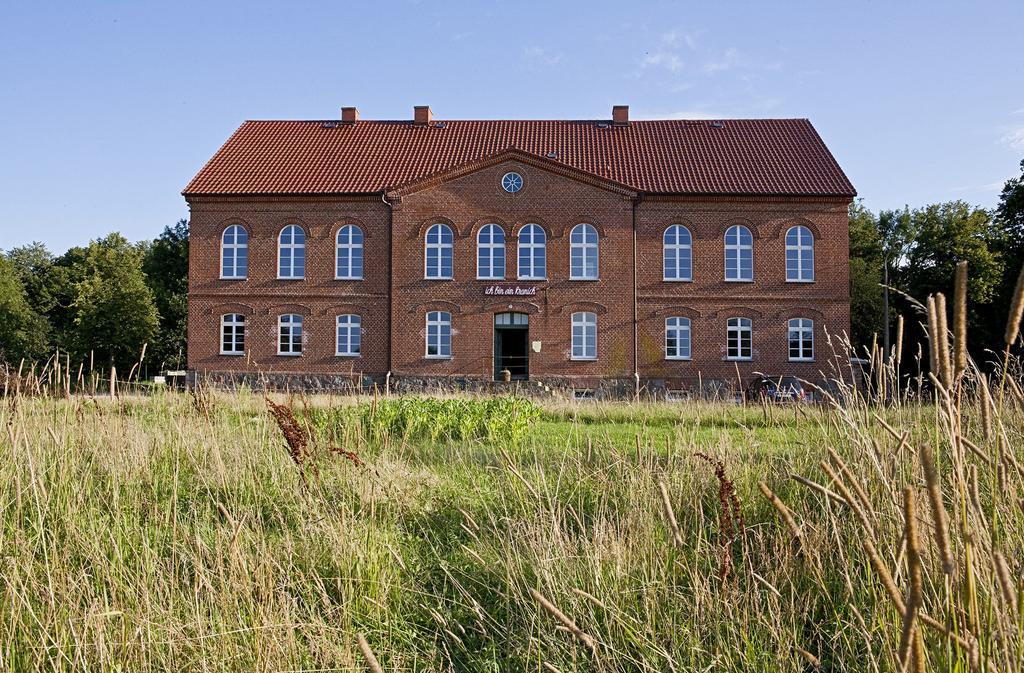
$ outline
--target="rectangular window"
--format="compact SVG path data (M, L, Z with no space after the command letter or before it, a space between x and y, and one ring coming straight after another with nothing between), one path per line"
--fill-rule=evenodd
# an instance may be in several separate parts
M790 361L814 361L814 352L813 321L809 319L796 318L788 321L788 348Z
M446 312L428 312L426 319L426 358L451 358L451 314Z
M665 352L666 359L690 360L690 319L683 317L671 317L666 320L665 337L666 341Z
M336 355L341 356L359 356L361 351L361 319L359 315L338 315L336 322L337 326Z
M585 312L572 313L571 360L595 360L597 356L596 349L597 319L595 313Z
M296 356L302 354L303 346L303 316L294 314L287 314L279 316L278 322L279 332L278 355L284 355Z
M220 353L223 355L240 355L244 354L245 346L245 316L240 314L226 314L221 317L221 349Z
M732 360L747 360L752 359L752 320L745 318L729 318L727 325L727 359Z

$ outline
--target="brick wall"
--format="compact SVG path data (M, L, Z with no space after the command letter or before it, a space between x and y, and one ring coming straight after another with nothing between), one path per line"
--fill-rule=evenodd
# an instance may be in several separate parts
M813 380L834 375L835 360L846 361L846 353L839 345L839 337L849 332L848 228L846 200L827 201L786 198L732 199L699 199L666 198L644 200L638 209L638 345L641 374L647 379L665 379L668 387L687 387L707 379L734 381L738 374L746 382L757 372L772 375L790 374ZM682 224L692 232L693 282L664 282L662 271L662 235L669 224ZM747 283L724 281L724 233L732 224L744 224L754 236L754 282ZM787 283L785 269L785 233L794 224L810 228L815 238L814 283ZM664 358L665 318L680 315L691 319L691 361L671 361ZM800 317L814 320L815 362L789 362L787 320ZM753 330L753 359L749 361L726 361L726 324L729 317L751 318ZM826 332L834 335L835 350L827 344Z
M199 372L228 371L298 372L342 374L387 371L388 209L379 198L362 199L212 198L191 198L189 278L188 367ZM335 280L335 236L338 229L348 223L359 225L364 231L364 281ZM305 280L277 280L277 235L286 224L299 224L307 232ZM239 223L249 231L249 270L247 280L220 280L220 238L225 227ZM361 314L364 333L360 358L336 357L335 316L346 313ZM301 357L277 355L277 317L284 312L304 315L305 346ZM220 315L233 312L247 315L246 356L220 356Z
M633 198L622 189L510 159L393 196L393 251L389 260L389 207L379 198L191 198L189 369L200 372L256 371L381 377L390 368L396 377L491 377L493 373L493 314L513 310L529 314L529 340L541 342L541 352L530 352L531 378L568 379L586 387L602 379L629 379L633 373ZM832 368L825 330L837 335L849 329L847 200L780 198L643 198L637 204L637 355L641 377L666 387L689 387L701 380L735 380L737 365L744 380L756 373L800 375L814 380ZM754 234L754 283L723 282L723 233L733 223L745 223ZM693 237L693 282L673 283L662 281L662 233L672 223L686 224ZM546 282L516 281L516 233L528 222L543 226L548 237ZM809 227L815 236L815 282L785 283L784 232L795 223ZM599 281L569 281L569 231L581 221L596 226L600 243ZM454 232L454 280L424 280L423 235L434 222L447 222ZM358 224L365 233L364 281L334 280L334 235L346 223ZM476 233L488 222L501 225L506 235L506 281L476 280ZM241 281L219 279L220 234L234 222L246 226L250 236L249 278ZM277 234L291 222L303 226L307 234L306 277L302 280L277 280ZM569 359L571 313L584 310L598 314L598 359L589 363ZM436 360L424 357L425 314L435 309L452 313L452 359ZM786 322L791 316L814 319L816 361L811 363L788 363ZM753 320L753 361L736 363L724 359L726 320L737 315ZM678 314L692 320L692 360L683 362L664 360L664 320ZM363 326L362 354L358 359L335 356L334 320L338 313L360 313ZM281 312L305 315L306 344L302 357L277 356L277 317ZM219 315L230 312L247 315L247 356L219 356ZM538 288L532 297L485 296L484 288L494 284ZM500 189L500 177L512 169L524 176L525 188L514 196ZM389 270L393 258L390 301L393 326L388 334Z
M394 371L399 374L464 375L487 377L493 376L493 314L512 310L529 314L529 341L540 341L541 352L530 352L530 374L583 377L631 377L633 369L632 340L632 202L623 194L516 162L503 162L401 198L394 211L395 251L393 307L394 323ZM478 229L489 223L498 223L506 234L506 281L498 284L538 288L536 296L526 298L485 296L484 289L497 281L476 281L476 240ZM455 231L453 280L424 280L423 235L427 227L440 220L448 223ZM517 281L517 252L515 237L522 226L538 223L547 234L547 282ZM569 234L573 226L586 222L596 227L599 237L599 281L569 280ZM424 315L436 309L452 313L452 359L434 360L424 358ZM598 315L597 361L571 361L571 313L585 310ZM510 195L499 187L502 175L513 170L524 176L524 189Z

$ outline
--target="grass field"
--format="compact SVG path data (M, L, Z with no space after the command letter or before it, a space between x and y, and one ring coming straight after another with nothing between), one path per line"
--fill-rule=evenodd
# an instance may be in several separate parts
M400 412L373 398L277 399L298 422L289 444L263 399L253 394L166 395L113 399L1 398L0 489L0 666L5 670L156 670L357 671L413 671L895 671L906 661L911 670L1017 670L1024 660L1021 569L1024 534L1023 472L1015 453L1024 432L1019 399L1011 394L1001 412L967 385L950 400L936 404L903 403L892 408L679 404L554 403L483 409L469 401L462 410L410 402Z

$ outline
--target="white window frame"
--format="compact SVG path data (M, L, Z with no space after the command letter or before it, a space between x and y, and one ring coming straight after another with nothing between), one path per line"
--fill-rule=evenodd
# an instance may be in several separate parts
M586 223L581 223L574 226L570 232L570 280L583 280L588 281L599 280L599 234L593 225ZM573 264L573 259L578 250L582 258L582 275L576 275ZM593 255L593 275L587 275L587 261L590 255ZM573 237L577 231L583 231L583 242L573 242ZM587 242L587 234L593 232L594 242Z
M753 359L753 339L752 320L744 317L732 317L727 319L726 359L732 361L748 361ZM731 354L730 343L734 333L736 334L736 339L739 355L734 356ZM747 335L748 354L743 356L743 334Z
M297 357L302 355L304 350L304 340L305 336L304 327L304 317L299 314L282 314L278 316L277 345L277 355L282 356ZM288 343L289 351L282 350L283 339L282 339L285 328L289 330ZM297 323L299 332L298 337L298 351L295 350L295 335L294 330L296 321Z
M571 317L571 342L570 359L576 361L592 361L597 360L597 317L595 313L583 311L573 313ZM577 344L577 327L581 328L582 343ZM591 330L593 334L592 343L588 350L588 334ZM578 349L581 354L577 355Z
M426 314L425 345L425 358L430 359L452 359L452 336L451 313L443 311L431 311ZM448 348L447 353L443 352L444 339L442 338L446 329L448 337L447 341ZM430 350L433 341L437 351L432 354ZM436 332L432 334L432 327L436 327Z
M729 282L754 282L753 238L751 230L746 226L737 224L729 227L726 231L724 237L724 281ZM736 276L730 278L729 255L733 251L736 255ZM748 278L743 276L743 262L744 253L749 254L750 262L750 273ZM742 243L744 232L750 240L749 244ZM734 238L734 242L730 242L730 238Z
M530 223L521 228L518 235L517 256L517 278L521 280L547 280L546 232L539 224ZM539 252L541 259L542 274L538 276L534 272ZM527 273L524 274L523 257L524 251L528 257ZM524 243L524 232L529 232L529 241ZM537 242L538 235L541 240Z
M278 236L278 255L277 278L281 280L301 280L305 278L305 264L306 260L305 251L306 232L300 225L294 224L289 224L282 228ZM282 242L285 232L291 230L295 230L302 233L302 243L295 243L295 231L291 231L291 242L287 243ZM296 252L301 250L303 263L302 264L302 275L295 275L295 265ZM282 270L282 263L286 249L289 254L289 275L283 275Z
M692 233L686 226L679 224L674 224L667 227L663 234L663 280L667 282L693 282ZM680 274L681 265L680 261L685 252L689 272L685 277ZM674 253L675 264L674 265L675 277L670 277L668 273L669 269L669 254ZM688 243L678 243L680 232L685 232ZM670 232L675 232L675 243L668 243L667 239Z
M244 314L232 313L221 315L220 326L220 355L231 356L245 355L245 340L247 325L246 317ZM231 350L225 349L226 333L229 328L231 331ZM242 348L237 350L238 340L239 335L241 339Z
M801 225L796 225L787 230L785 240L785 255L786 283L813 283L815 279L814 260L814 235L808 227ZM796 264L796 277L791 276L789 261L791 252L795 254ZM795 234L796 244L790 244L790 234ZM805 271L810 272L805 275Z
M504 280L506 271L506 243L504 230L499 224L489 223L480 228L477 234L477 280ZM481 264L481 253L485 253L489 273L484 273ZM501 259L500 273L496 273L495 255L500 252ZM486 231L489 235L489 240L485 243L483 239ZM500 243L494 242L496 233L500 238Z
M814 362L814 320L807 318L792 318L787 321L787 352L789 361L794 362ZM794 334L796 337L798 355L794 358L793 354ZM809 341L810 345L809 355L805 352L804 347L805 341Z
M691 360L692 352L692 337L691 320L683 316L671 316L665 319L665 359L685 361ZM677 355L670 355L669 341L670 332L674 332L676 345ZM680 335L685 333L686 353L684 355L679 354Z
M424 236L424 278L428 280L452 280L454 273L454 232L451 227L444 223L435 223L428 228ZM431 269L429 263L429 251L436 248L437 252L437 275L431 275ZM443 275L444 267L444 250L451 250L451 269L449 275ZM438 243L429 243L431 231L438 230ZM451 239L451 243L443 243L443 231L447 231Z
M358 225L348 224L339 228L335 238L335 280L363 280L363 274L365 262L364 251L364 233ZM354 254L358 249L359 255L359 264L358 273L354 273ZM347 268L342 270L342 251L347 252ZM342 242L342 233L347 233L347 240ZM358 234L358 243L352 240Z
M222 234L221 240L220 267L220 279L229 279L233 280L242 279L247 279L248 273L248 232L245 227L239 224L232 224L225 228ZM245 268L245 273L238 275L238 254L239 250L245 250L246 263ZM229 275L225 273L225 253L231 251L232 266L233 274ZM233 243L225 243L228 232L232 232L233 236ZM240 231L245 237L245 242L239 243L237 238Z
M336 317L336 327L335 331L336 343L336 356L343 357L361 357L362 328L361 323L361 316L357 314L341 314ZM343 351L341 347L342 341L341 336L344 327L347 336L346 341L347 349ZM353 341L356 345L356 349L353 351Z

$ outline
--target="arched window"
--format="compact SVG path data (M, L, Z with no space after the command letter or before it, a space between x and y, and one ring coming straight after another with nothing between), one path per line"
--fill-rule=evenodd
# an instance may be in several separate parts
M747 360L752 359L752 321L747 318L736 317L727 319L727 360Z
M692 240L690 232L684 225L672 225L666 229L663 238L663 279L667 281L692 281Z
M425 241L425 278L432 279L453 279L453 234L451 228L444 224L439 223L431 226L427 231Z
M477 279L503 279L505 275L505 237L503 229L495 224L488 224L480 229L477 238Z
M691 356L691 336L690 332L691 322L689 318L683 317L668 317L665 324L665 359L689 360Z
M336 321L336 355L341 356L356 356L360 355L361 349L361 320L360 315L346 314L337 316Z
M591 224L578 224L570 232L570 279L596 280L598 276L598 235L596 229Z
M520 230L518 238L518 278L525 280L542 280L546 278L546 235L542 227L536 224L528 224Z
M247 277L248 257L248 233L244 227L236 224L227 227L222 234L221 263L221 279L243 279Z
M597 325L597 315L590 312L577 312L572 314L571 360L593 360L597 358L596 347Z
M814 282L814 240L812 232L806 227L797 225L787 230L785 242L786 248L786 282Z
M279 316L278 323L278 355L301 355L303 348L303 316L295 314L284 314Z
M288 225L282 229L279 238L278 279L304 279L305 261L305 232L299 225Z
M749 229L742 225L735 225L728 228L725 235L725 281L744 281L748 282L753 280L753 238Z
M788 320L788 345L790 361L814 361L814 325L813 320L804 318L796 318Z
M240 355L244 354L245 348L245 334L246 320L243 314L231 314L221 315L221 348L220 353L223 355Z
M359 280L363 278L363 232L359 227L351 224L340 228L336 237L336 279Z
M451 315L447 312L434 311L426 314L426 358L451 358Z

